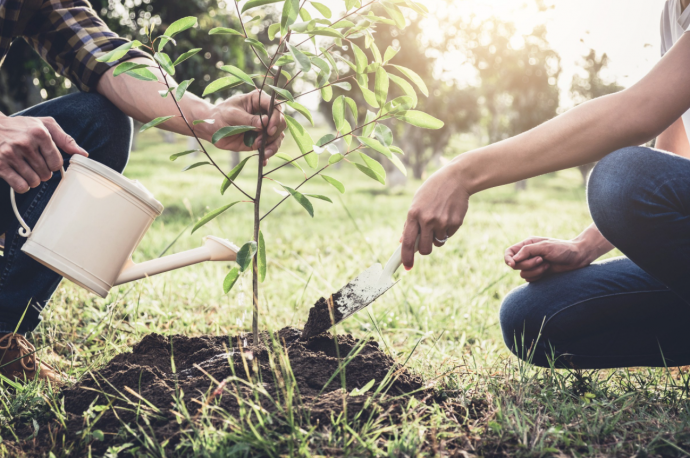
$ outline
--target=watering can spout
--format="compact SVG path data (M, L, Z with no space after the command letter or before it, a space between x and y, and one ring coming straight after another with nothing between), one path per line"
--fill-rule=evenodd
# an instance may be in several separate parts
M198 248L137 264L133 263L131 260L124 266L117 279L114 285L118 285L126 283L180 268L207 261L235 261L239 248L227 240L212 236L208 236L204 238L204 245Z

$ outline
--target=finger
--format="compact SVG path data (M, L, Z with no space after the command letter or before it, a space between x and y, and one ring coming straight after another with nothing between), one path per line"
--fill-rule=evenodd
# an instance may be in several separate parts
M540 256L536 256L538 257L531 258L527 260L515 264L513 268L515 270L519 270L528 271L536 268L540 266L545 260Z
M444 240L448 238L447 233L445 228L438 227L433 230L433 245L437 247L441 247L445 245L446 242ZM443 241L444 242L439 242L439 240ZM444 235L439 235L439 234L443 234Z
M31 151L27 151L25 155L27 157L39 154L49 171L57 171L62 167L63 159L61 154L53 140L50 132L44 123L38 121L36 125L29 130L29 134L33 140ZM37 162L37 159L33 159L33 162Z
M421 226L420 236L419 251L420 255L430 255L433 250L433 243L434 233L432 228L428 225L424 226Z
M0 173L0 178L7 182L14 191L19 194L23 194L27 192L31 189L28 183L17 173L11 169L7 169Z
M530 237L506 249L504 256L507 264L510 265L509 260L513 257L525 246L540 242L547 239L543 237Z
M402 238L402 261L406 270L411 270L414 266L414 258L416 241L419 233L419 225L416 219L412 216L408 215L408 219L405 225Z
M513 258L516 264L527 259L538 256L546 257L546 256L550 250L549 244L541 242L535 244L523 246Z
M29 153L24 155L26 161L35 173L39 176L40 180L44 182L49 180L53 175L42 155L37 150L33 150Z
M13 163L13 168L16 173L19 174L28 185L29 187L34 188L40 185L41 181L37 173L30 167L28 163L23 160L21 160L14 164Z
M270 104L271 96L266 93L261 91L257 89L251 93L250 92L251 104L254 112L268 113L270 108Z
M271 141L273 141L284 131L287 126L286 121L283 115L278 111L274 111L269 124L268 131L267 131Z
M527 281L535 281L539 279L544 276L544 274L548 271L550 267L549 263L545 263L535 269L528 271L522 271L520 276Z
M63 130L53 118L39 118L48 130L53 141L56 146L61 149L67 154L76 154L88 157L88 152L79 146L73 138ZM47 159L46 162L51 165ZM62 158L60 158L61 162Z
M279 150L285 137L284 133L281 133L277 139L266 147L265 154L266 159L268 159L277 153Z

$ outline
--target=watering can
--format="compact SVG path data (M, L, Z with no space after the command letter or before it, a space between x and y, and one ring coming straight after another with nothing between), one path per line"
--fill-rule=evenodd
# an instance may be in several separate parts
M132 254L157 216L161 214L164 208L144 186L95 161L82 156L71 156L70 165L66 173L62 168L62 179L33 230L22 220L16 205L14 192L11 188L11 202L16 216L22 227L19 231L20 236L28 237L21 250L40 263L80 286L104 298L112 287L153 275L206 261L235 261L239 248L227 240L211 236L206 237L202 247L137 264L132 261Z

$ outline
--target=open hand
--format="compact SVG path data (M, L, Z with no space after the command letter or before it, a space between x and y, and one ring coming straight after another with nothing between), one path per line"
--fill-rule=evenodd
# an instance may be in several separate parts
M587 266L594 260L592 253L577 241L570 241L539 237L531 237L506 249L504 260L506 264L514 270L520 271L520 276L528 282L533 282L541 279L548 274L571 271Z
M234 96L214 107L213 114L214 123L208 131L209 140L213 133L225 126L234 126L243 125L256 127L261 133L266 125L268 137L265 146L265 159L267 160L278 151L285 136L284 131L286 127L286 122L281 110L281 105L275 106L269 122L269 116L265 114L260 116L255 113L269 113L271 95L256 90L250 93ZM256 150L263 145L263 136L260 132L252 147L247 147L244 142L244 133L224 138L216 143L217 148L235 151L249 151Z
M87 152L76 144L75 140L64 131L52 117L6 117L0 114L0 178L7 182L17 193L22 194L50 179L53 172L60 170L63 164L63 159L58 147L67 154L76 154L88 156Z

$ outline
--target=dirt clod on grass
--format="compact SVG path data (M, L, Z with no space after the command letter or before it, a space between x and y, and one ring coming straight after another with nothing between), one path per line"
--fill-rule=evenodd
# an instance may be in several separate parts
M229 338L225 336L205 336L199 337L147 335L130 352L117 355L103 368L84 378L76 385L64 391L64 406L70 417L67 430L79 431L84 429L83 413L93 404L107 406L111 401L114 408L101 409L103 414L91 427L105 432L105 440L94 444L104 449L115 440L115 434L127 423L136 430L142 411L149 412L152 429L158 441L170 440L170 447L178 442L180 433L179 408L174 401L176 394L182 392L185 406L192 418L198 414L204 403L220 407L234 416L240 416L240 398L255 402L255 393L248 384L240 383L232 376L260 383L272 399L284 399L285 376L275 377L281 370L278 360L286 355L297 385L296 395L301 399L302 412L312 423L328 424L332 415L342 411L344 396L348 403L348 418L366 406L367 396L347 396L356 388L362 388L374 378L376 382L370 393L388 376L393 375L392 382L385 386L388 398L422 389L422 380L398 365L380 349L376 341L358 341L349 335L337 337L337 346L332 335L324 332L303 342L301 330L287 327L277 332L271 340L281 345L267 348L265 342L271 341L268 334L262 334L260 346L253 344L251 335ZM277 412L275 401L262 394L259 403L268 412ZM345 362L345 386L343 391L339 369Z

